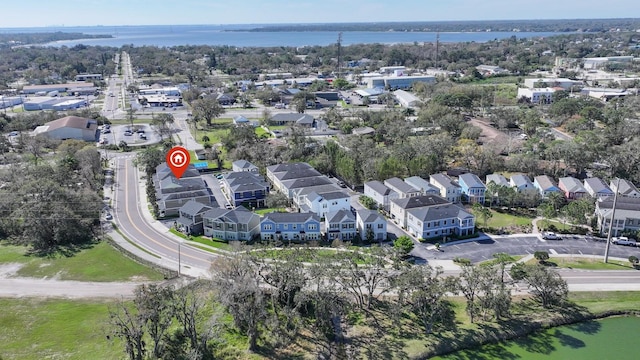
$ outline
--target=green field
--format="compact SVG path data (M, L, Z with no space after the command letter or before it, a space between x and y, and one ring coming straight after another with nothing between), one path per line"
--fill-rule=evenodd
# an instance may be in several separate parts
M0 306L2 310L0 314L0 358L5 359L37 360L44 359L67 359L71 360L98 359L118 359L125 358L123 348L119 340L106 340L107 331L108 307L113 303L108 301L80 301L25 298L21 299L0 299Z
M487 226L494 228L507 227L513 225L531 225L533 218L522 216L513 215L505 213L498 212L494 210L490 210L493 216L487 221ZM479 218L477 220L479 224L484 225L483 219Z
M82 250L70 256L59 254L43 257L31 255L27 257L27 248L19 246L0 246L0 263L20 263L24 266L17 272L17 276L25 277L50 278L55 277L61 280L92 281L104 282L119 281L162 280L164 275L152 269L137 263L121 254L106 242L100 242L90 248Z
M608 260L610 261L608 263L604 263L602 258L598 258L564 257L552 257L545 263L561 268L567 268L589 270L634 270L631 264L627 261ZM532 259L528 263L534 264L539 261Z

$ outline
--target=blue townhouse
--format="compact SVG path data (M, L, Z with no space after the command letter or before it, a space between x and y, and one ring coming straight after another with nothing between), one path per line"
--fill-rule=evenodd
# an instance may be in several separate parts
M485 198L486 187L477 175L470 173L459 175L458 182L460 186L463 197L468 203L477 203L484 204Z
M316 214L310 213L267 213L260 222L260 235L262 240L277 240L291 242L303 242L321 239L321 220Z
M221 182L222 188L226 194L231 204L235 207L245 205L256 208L261 208L266 206L266 198L270 191L270 184L257 173L249 171L233 172L225 175Z

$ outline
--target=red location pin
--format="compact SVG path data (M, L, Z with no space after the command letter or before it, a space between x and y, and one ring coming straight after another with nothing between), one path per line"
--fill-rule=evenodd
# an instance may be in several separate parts
M187 149L183 147L177 146L170 149L167 153L166 158L166 162L169 167L176 178L179 180L188 167L190 163L190 155Z

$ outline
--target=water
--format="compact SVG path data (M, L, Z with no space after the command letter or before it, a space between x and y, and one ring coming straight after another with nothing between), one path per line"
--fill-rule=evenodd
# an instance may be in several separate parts
M76 32L88 34L109 34L115 38L72 40L55 42L47 45L56 46L74 46L78 44L93 46L104 46L119 47L124 45L169 47L183 45L225 45L242 47L301 46L325 46L336 43L338 38L338 32L327 31L309 32L256 32L240 31L257 27L256 25L188 25L158 26L105 26L71 27L21 28L0 28L0 33L32 32ZM423 42L435 42L437 34L433 32L386 32L344 31L342 38L342 45L379 43L383 44ZM519 38L538 37L545 37L560 34L551 32L449 32L440 34L440 42L483 42L515 36Z
M519 339L498 344L487 345L475 350L463 351L445 356L433 358L441 360L472 360L507 359L530 360L544 359L579 360L631 360L640 358L640 342L636 338L640 329L640 317L613 317L605 319L554 328Z

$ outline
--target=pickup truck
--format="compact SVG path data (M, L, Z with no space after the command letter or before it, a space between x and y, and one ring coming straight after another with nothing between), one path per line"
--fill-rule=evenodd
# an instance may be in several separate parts
M618 245L633 246L637 246L637 244L636 240L632 239L630 239L627 237L622 236L620 237L616 237L612 238L611 242L614 244Z

